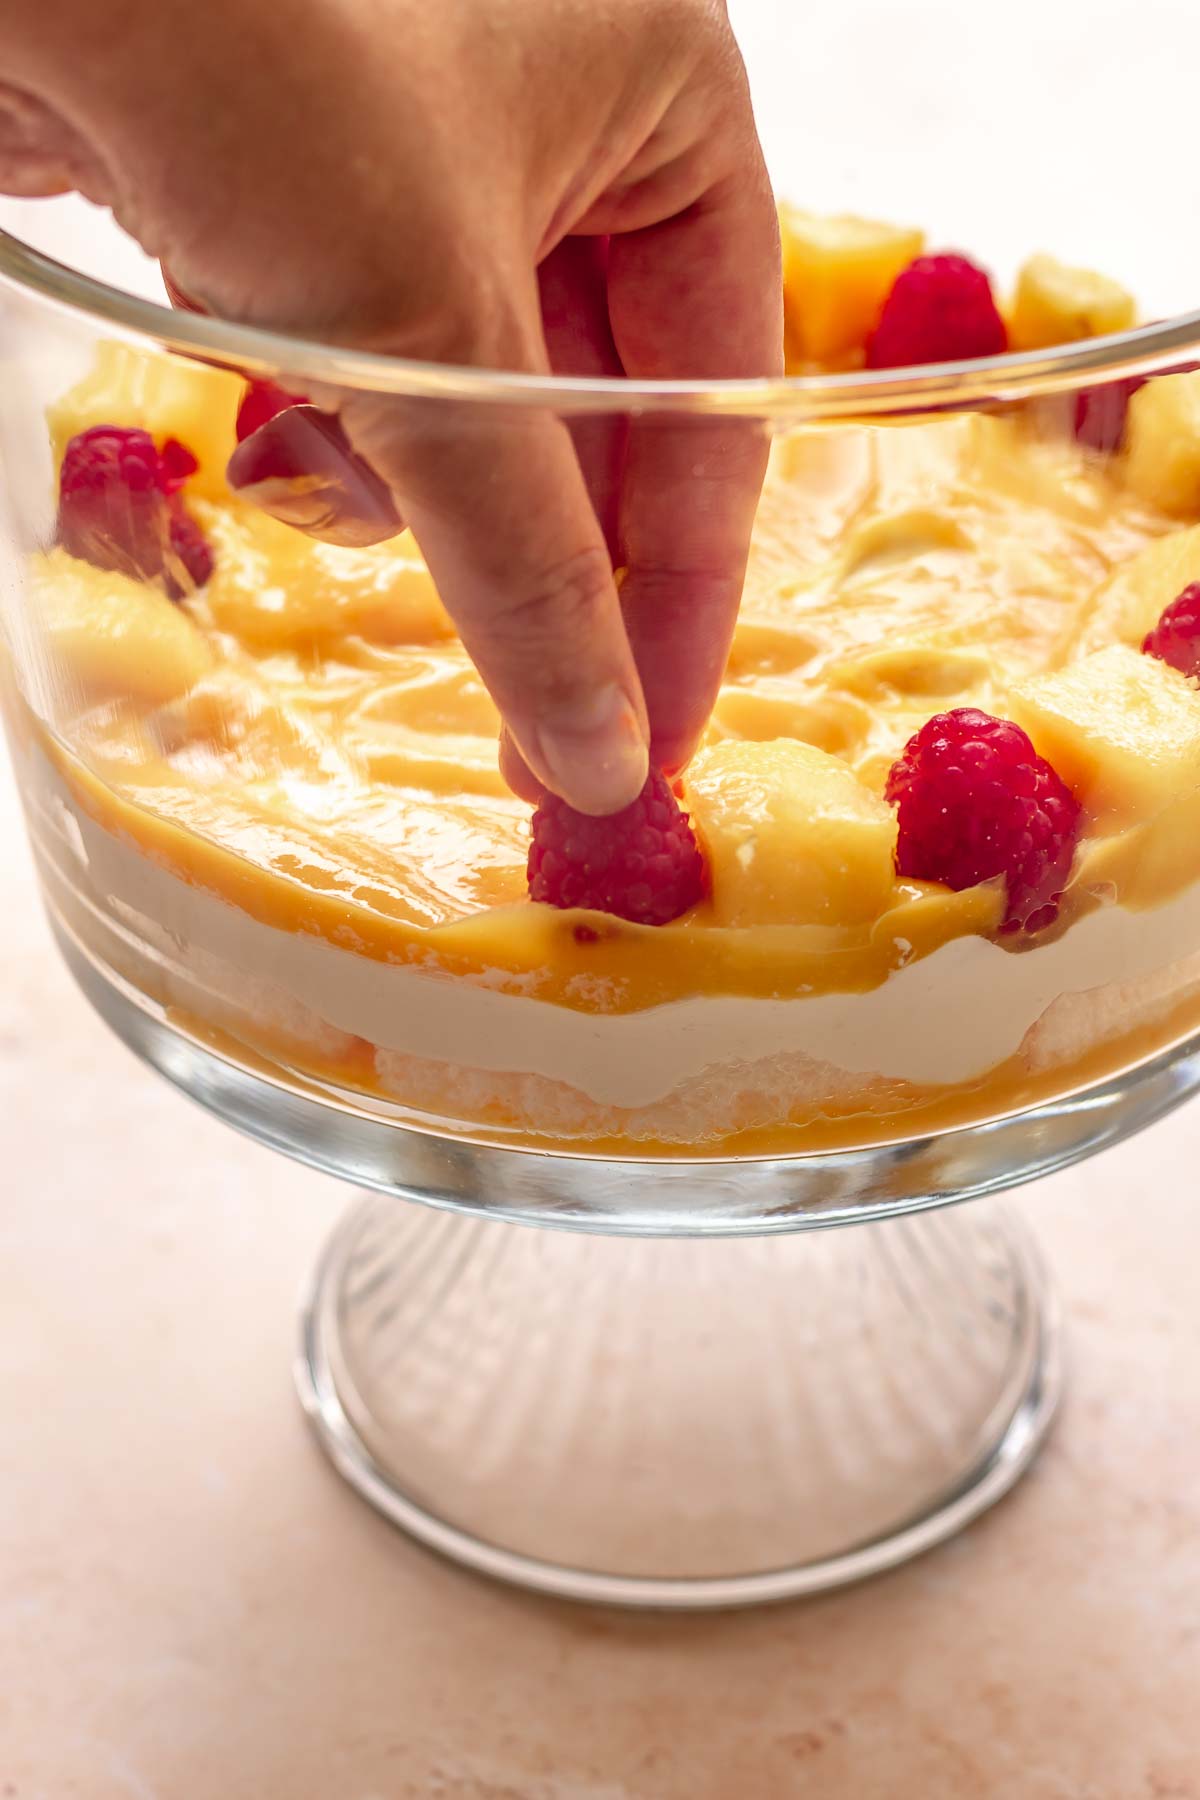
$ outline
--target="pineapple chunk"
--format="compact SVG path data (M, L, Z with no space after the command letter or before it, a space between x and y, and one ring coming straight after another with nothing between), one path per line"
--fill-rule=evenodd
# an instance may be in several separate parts
M699 754L687 777L689 808L709 859L714 913L722 925L785 924L856 924L876 919L893 893L896 822L893 810L866 788L846 764L819 749L790 739L761 742L723 742Z
M50 408L48 415L56 468L60 465L67 442L81 431L103 424L143 427L158 443L174 436L198 458L199 469L189 480L188 492L219 500L229 498L224 468L236 445L235 419L244 385L237 376L160 353L150 353L119 342L101 343L92 371Z
M1130 399L1124 459L1124 477L1134 492L1176 518L1200 518L1200 373L1162 374Z
M1125 331L1133 326L1137 317L1134 297L1116 282L1090 270L1067 266L1048 254L1032 256L1020 272L1010 320L1010 341L1013 349L1032 350Z
M1125 471L1128 484L1139 496L1174 516L1189 518L1200 516L1200 371L1159 377L1133 395L1129 403Z
M1150 543L1126 562L1120 564L1097 593L1091 612L1098 632L1106 636L1116 635L1139 649L1146 635L1156 626L1164 609L1195 581L1200 580L1200 526L1175 531Z
M1189 790L1200 786L1200 693L1175 669L1126 645L1112 645L1050 674L1030 678L1012 692L1009 713L1029 734L1038 752L1051 763L1094 820L1113 828L1147 819Z
M850 216L824 217L783 205L780 210L783 251L785 310L789 367L815 361L832 361L864 347L897 276L923 251L923 233Z
M29 581L30 615L38 632L46 682L51 687L54 712L74 711L106 701L123 699L155 705L177 697L207 673L214 660L210 646L184 610L171 602L162 591L117 573L98 570L57 548L32 560Z

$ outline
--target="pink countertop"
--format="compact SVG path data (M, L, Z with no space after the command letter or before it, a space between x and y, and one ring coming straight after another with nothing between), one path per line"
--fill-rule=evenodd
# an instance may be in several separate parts
M1070 1319L1071 1381L1064 1414L1044 1460L1014 1496L958 1540L895 1575L827 1599L744 1615L681 1619L626 1617L534 1601L458 1573L408 1544L341 1486L307 1438L289 1381L297 1289L343 1198L336 1187L234 1137L135 1064L91 1015L57 962L38 908L8 776L0 776L0 1133L5 1201L0 1217L0 1352L5 1412L0 1465L0 1797L9 1800L766 1800L793 1795L835 1800L1192 1800L1200 1795L1200 1227L1200 1109L1022 1198L1059 1277Z

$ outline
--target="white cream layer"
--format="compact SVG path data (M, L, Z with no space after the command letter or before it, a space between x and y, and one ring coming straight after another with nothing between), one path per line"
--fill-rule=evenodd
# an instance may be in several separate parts
M388 965L309 936L264 925L218 896L199 890L158 866L82 813L46 759L36 752L40 788L62 842L73 846L89 896L184 969L219 962L293 995L324 1022L383 1049L492 1072L532 1073L570 1084L599 1105L633 1108L656 1104L718 1063L748 1063L782 1054L804 1054L858 1074L936 1085L976 1080L1017 1052L1027 1034L1057 999L1144 979L1200 950L1200 882L1147 915L1113 905L1088 915L1055 942L1015 955L978 936L956 939L865 993L811 995L784 1000L729 996L697 997L620 1015L596 1015L480 987L466 980ZM1121 1028L1111 1006L1097 1005L1098 1038Z

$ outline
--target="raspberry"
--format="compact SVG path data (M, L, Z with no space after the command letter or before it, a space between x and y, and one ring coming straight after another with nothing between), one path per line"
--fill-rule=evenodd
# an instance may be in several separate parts
M272 419L294 406L306 403L301 396L292 394L271 381L252 381L248 385L238 410L235 427L238 444Z
M180 491L188 478L197 471L199 464L193 453L178 440L171 438L163 444L159 459L159 484L163 492L170 496Z
M704 866L690 824L662 773L652 771L639 797L621 812L607 817L591 817L577 812L555 795L548 795L534 814L528 868L530 898L561 908L593 908L643 925L663 925L679 916L703 898Z
M1076 395L1073 427L1076 440L1085 447L1102 454L1114 454L1121 449L1125 438L1129 401L1146 383L1144 376L1119 380L1105 385L1082 389Z
M192 453L176 440L169 440L160 451L148 433L139 429L104 425L85 430L68 443L61 467L57 538L71 554L96 566L147 580L163 579L169 597L176 599L210 579L212 553L197 524L183 508L179 490L198 465Z
M183 593L204 587L211 577L214 563L211 547L195 520L181 507L173 507L170 512L169 531L169 549L165 570L168 592L176 599ZM186 582L179 581L176 565L181 565L187 578Z
M1192 583L1164 609L1157 624L1145 638L1142 647L1144 652L1166 663L1190 678L1200 676L1200 583Z
M1100 386L1081 389L1075 397L1074 437L1086 447L1104 454L1114 454L1124 446L1130 400L1152 379L1195 372L1199 365L1193 362L1174 366L1161 372L1159 377L1128 377Z
M1069 875L1081 822L1081 807L1050 764L1037 755L1028 737L1017 725L969 707L934 716L914 735L889 774L885 797L899 807L899 832L896 861L901 876L940 882L958 891L1002 875L1007 879L1007 904L1002 931L1037 931L1053 922Z
M1001 354L1007 349L1007 330L995 304L988 275L966 258L955 253L919 257L897 277L866 349L867 367L879 369L964 360Z
M237 412L234 430L238 445L226 471L231 486L279 520L323 542L362 548L390 539L405 527L386 483L353 449L338 417L312 406L305 396L290 392L270 380L249 380ZM182 289L163 264L162 277L173 305L201 314L207 310ZM251 439L256 440L244 454L239 448ZM278 419L276 430L257 436Z

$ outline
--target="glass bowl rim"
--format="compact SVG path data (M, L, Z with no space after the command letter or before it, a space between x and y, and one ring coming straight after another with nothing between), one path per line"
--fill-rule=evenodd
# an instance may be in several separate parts
M113 287L53 259L0 228L0 288L7 285L195 360L269 377L281 373L342 389L366 390L399 398L524 409L548 408L559 414L646 412L759 420L786 419L814 424L966 410L1169 371L1183 352L1194 351L1200 362L1200 310L1113 335L1046 349L900 371L865 371L743 380L636 380L542 375L415 361L377 352L358 351L172 308Z

